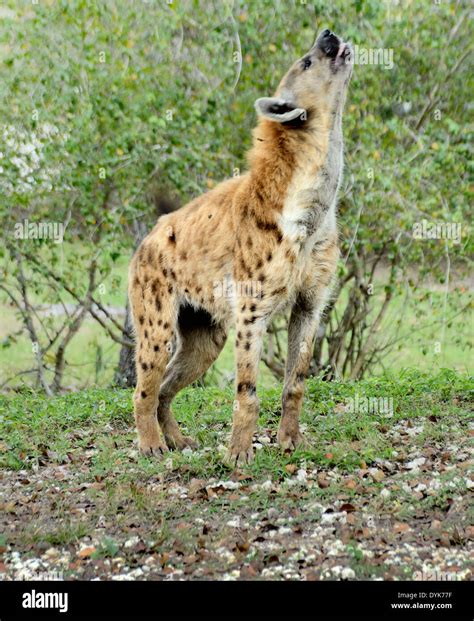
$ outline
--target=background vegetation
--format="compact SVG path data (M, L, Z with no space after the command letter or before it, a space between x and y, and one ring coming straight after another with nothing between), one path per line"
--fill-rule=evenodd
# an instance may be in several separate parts
M361 47L393 50L393 69L378 65L356 66L345 117L346 172L340 200L340 226L343 259L339 268L340 285L316 343L313 372L358 377L367 372L415 364L432 370L444 365L464 369L469 354L467 269L470 248L469 225L470 175L472 64L469 45L473 35L466 2L390 1L319 2L279 1L162 2L138 0L131 2L42 1L37 4L12 0L1 9L0 58L2 137L1 142L0 215L4 240L2 247L2 384L40 384L45 391L110 382L120 346L131 341L122 328L127 266L136 238L153 224L167 194L183 203L245 167L245 154L255 120L253 101L272 92L290 63L312 45L316 32L327 24ZM63 245L50 240L16 240L13 227L25 219L34 222L59 222L67 225ZM460 245L446 240L414 240L412 225L422 220L461 223L463 235ZM270 370L263 378L280 377L284 342L276 323L264 357ZM230 350L226 350L211 377L228 381L231 371Z

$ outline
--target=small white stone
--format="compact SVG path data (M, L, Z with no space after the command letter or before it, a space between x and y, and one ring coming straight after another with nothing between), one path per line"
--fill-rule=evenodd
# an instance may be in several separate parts
M350 580L355 578L355 573L353 569L348 567L346 567L342 569L341 575L341 579L346 580Z
M140 540L138 536L135 536L129 539L124 543L124 547L127 548L131 548L137 544Z
M297 470L297 474L296 479L301 482L306 482L307 478L307 474L306 470L302 469Z
M406 467L411 470L415 470L414 471L418 470L420 466L424 464L426 460L424 457L420 457L414 459L406 464Z

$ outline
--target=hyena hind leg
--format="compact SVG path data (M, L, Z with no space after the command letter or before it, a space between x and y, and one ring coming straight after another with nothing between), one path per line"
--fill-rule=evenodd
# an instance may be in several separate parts
M130 287L130 300L133 319L136 332L136 346L135 350L137 382L134 397L134 414L137 430L140 451L145 455L160 455L168 450L157 421L156 413L158 405L160 387L170 355L175 327L176 315L174 301L171 297L167 296L155 285L154 293L140 285L137 279Z
M226 341L226 331L221 325L212 323L212 318L203 311L197 311L186 307L181 309L178 321L179 335L179 341L177 349L167 368L160 392L159 403L157 413L160 426L164 434L167 445L170 449L183 449L188 446L197 447L197 442L190 438L183 435L171 410L171 402L179 391L201 377L218 357Z

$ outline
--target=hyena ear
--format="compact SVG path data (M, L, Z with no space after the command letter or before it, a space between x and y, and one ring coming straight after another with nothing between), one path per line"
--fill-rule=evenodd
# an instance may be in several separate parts
M270 120L282 123L293 121L297 119L303 121L307 119L307 113L305 109L297 107L283 99L272 97L263 97L256 100L255 105L256 110L259 115Z

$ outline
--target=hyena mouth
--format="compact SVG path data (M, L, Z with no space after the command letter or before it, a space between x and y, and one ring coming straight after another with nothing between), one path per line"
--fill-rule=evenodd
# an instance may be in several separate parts
M328 30L323 31L318 39L317 44L319 48L327 57L331 59L331 64L334 69L337 69L343 65L351 63L352 50L350 44L346 43L339 37L327 29Z
M345 42L341 42L339 49L335 58L333 62L336 67L340 67L340 66L351 63L352 58L352 50L350 44Z

